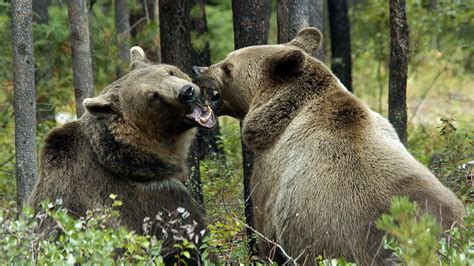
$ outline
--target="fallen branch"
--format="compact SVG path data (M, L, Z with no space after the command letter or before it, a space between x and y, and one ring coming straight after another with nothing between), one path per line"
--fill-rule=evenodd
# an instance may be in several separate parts
M261 233L246 224L244 224L245 227L253 232L266 241L272 244L278 248L284 256L288 259L287 263L293 263L293 265L298 265L296 261L303 253L303 252L295 259L288 255L285 251L282 246L266 237ZM233 217L234 219L236 218L234 217Z

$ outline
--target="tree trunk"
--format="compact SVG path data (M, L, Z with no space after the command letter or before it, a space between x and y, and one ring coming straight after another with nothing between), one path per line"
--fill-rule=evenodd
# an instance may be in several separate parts
M125 73L123 67L129 63L130 61L129 51L130 47L130 35L129 30L130 26L129 21L130 17L128 4L128 0L115 0L115 22L117 37L117 41L119 52L119 57L123 64L118 70L119 76L121 76Z
M267 43L266 35L268 30L266 20L266 12L265 8L269 6L263 1L253 0L232 0L234 36L234 46L236 50L245 47L255 45L262 45Z
M267 43L268 23L266 23L266 12L265 8L269 6L263 1L257 0L232 0L233 19L234 37L235 49L239 49L247 46L258 45L262 45ZM244 174L244 188L245 210L246 222L250 227L254 227L251 194L250 181L253 165L253 153L242 143L242 151ZM249 243L250 250L252 254L256 254L256 247L254 238L251 237ZM253 232L249 229L247 229L247 233L250 237Z
M191 27L189 9L189 1L185 0L159 0L160 28L160 33L162 53L162 59L163 63L171 64L177 66L189 75L191 75L193 66L192 57L191 32ZM195 140L189 152L189 161L191 173L191 177L188 181L188 185L196 201L202 206L203 202L203 198L201 184L199 169L199 161L197 147L197 140Z
M19 211L27 198L33 187L36 180L37 169L36 146L36 104L35 81L32 27L33 20L32 7L32 2L27 0L12 0L12 30L13 52L14 85L15 138L16 160L17 203Z
M76 104L76 112L78 119L82 116L84 109L82 103L83 100L88 97L92 97L94 93L91 48L89 28L89 18L87 0L68 0L67 2L68 8L70 39L72 50L73 72L74 88Z
M300 30L305 27L310 26L318 28L323 33L323 0L302 0L298 1L290 0L278 0L277 15L278 39L278 43L285 43L293 39ZM320 60L323 60L324 54L322 48L321 48L316 51L314 56Z
M406 4L405 0L390 0L390 50L389 73L389 84L388 107L388 112L389 120L393 125L401 141L406 145L407 137L407 121L406 98L406 92L408 65L408 42L409 32L406 13Z
M351 63L350 26L348 16L347 0L333 0L328 2L329 18L330 30L332 59L331 68L333 72L347 89L352 92Z
M223 149L219 146L217 142L219 134L219 125L218 122L212 130L203 129L199 128L197 138L199 157L202 161L209 153L222 157L224 153ZM207 24L205 10L205 6L206 0L192 0L191 10L197 11L192 13L195 15L191 17L191 29L196 32L198 38L207 32ZM193 65L202 66L209 66L211 62L209 45L209 41L205 40L203 47L193 47Z
M185 73L192 74L192 52L189 7L189 1L183 0L159 0L160 26L160 32L162 52L162 62L172 64L182 69Z

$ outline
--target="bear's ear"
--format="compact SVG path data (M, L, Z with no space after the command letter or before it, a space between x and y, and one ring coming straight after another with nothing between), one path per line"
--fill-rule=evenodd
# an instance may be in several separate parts
M141 68L149 64L145 54L144 50L140 47L139 46L135 46L130 49L130 70L133 70Z
M304 52L298 49L290 48L292 49L286 49L282 51L278 52L271 56L267 62L264 64L268 66L268 71L271 78L276 79L285 79L297 76L302 73L306 62L306 56Z
M295 38L288 43L288 44L299 48L303 50L307 53L310 54L314 54L316 51L320 46L322 38L322 36L321 32L317 29L313 27L309 27L303 29L299 31Z
M94 116L99 117L104 117L109 115L113 113L112 102L112 100L110 96L106 94L105 94L92 98L88 98L84 99L83 104L84 107L87 111L88 112Z

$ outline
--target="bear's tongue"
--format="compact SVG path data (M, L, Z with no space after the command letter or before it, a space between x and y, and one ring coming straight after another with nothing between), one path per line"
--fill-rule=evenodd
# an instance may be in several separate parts
M213 111L209 106L205 106L198 103L197 103L194 108L192 113L190 114L185 115L192 120L193 120L201 126L205 128L213 128L216 124L216 119Z

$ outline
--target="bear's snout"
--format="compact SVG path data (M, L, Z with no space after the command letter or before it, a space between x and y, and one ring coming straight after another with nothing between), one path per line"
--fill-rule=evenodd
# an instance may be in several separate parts
M188 104L196 102L197 98L197 96L196 89L192 86L190 85L186 85L181 88L179 93L178 98L179 101L184 104Z

